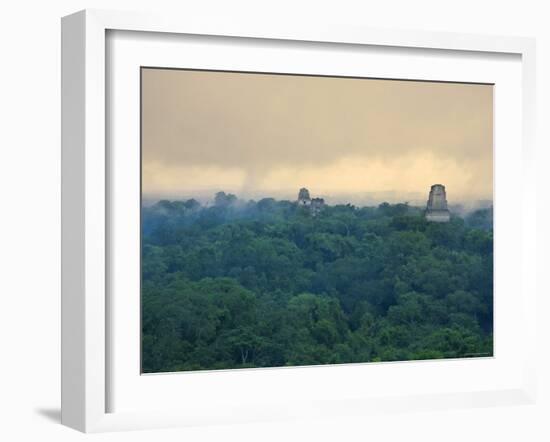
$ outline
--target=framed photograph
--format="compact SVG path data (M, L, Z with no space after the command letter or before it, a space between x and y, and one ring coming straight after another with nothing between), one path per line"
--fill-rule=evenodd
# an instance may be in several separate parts
M307 26L298 29L259 23L214 24L195 20L103 11L81 11L62 20L62 423L85 432L346 415L527 403L535 401L535 252L534 117L534 40L521 38Z

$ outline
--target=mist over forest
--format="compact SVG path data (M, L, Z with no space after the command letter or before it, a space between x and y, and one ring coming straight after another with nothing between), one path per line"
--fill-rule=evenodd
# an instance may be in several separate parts
M447 223L427 222L424 216L425 206L408 203L385 203L369 206L324 203L315 210L297 205L295 201L268 198L245 200L229 193L219 192L207 201L195 199L144 202L142 209L142 371L148 372L281 366L491 356L493 351L493 235L492 206L476 209L450 206L451 220Z
M386 191L384 192L330 193L321 192L320 194L329 205L345 205L350 204L356 207L370 207L377 206L385 202L392 204L406 203L411 206L425 208L427 193L415 192ZM205 207L215 205L215 196L218 192L217 190L208 189L189 192L182 196L182 192L175 192L160 194L143 194L142 199L142 205L149 207L161 201L182 202L189 200L195 200ZM454 213L464 216L478 209L487 209L492 207L494 202L490 199L458 198L453 196L450 207ZM266 197L264 192L256 192L248 190L243 192L223 192L229 194L235 194L238 206L250 202L258 202ZM281 201L295 201L295 192L291 193L283 191L275 192L271 191L269 198Z

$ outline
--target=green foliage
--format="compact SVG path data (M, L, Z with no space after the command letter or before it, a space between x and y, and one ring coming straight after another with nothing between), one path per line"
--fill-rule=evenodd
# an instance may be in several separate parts
M454 216L450 223L427 223L420 209L404 204L357 208L351 205L326 206L315 216L290 202L266 198L256 202L243 202L233 195L219 192L211 206L203 207L196 200L159 202L142 210L142 367L144 372L214 369L466 357L492 354L493 302L493 234L488 210L475 212L464 220Z

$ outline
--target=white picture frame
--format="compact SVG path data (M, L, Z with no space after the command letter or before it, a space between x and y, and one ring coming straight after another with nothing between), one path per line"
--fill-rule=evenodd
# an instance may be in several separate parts
M535 260L536 253L535 222L536 191L534 169L535 44L534 39L409 31L394 31L311 25L296 28L279 24L235 22L222 24L196 20L191 17L165 17L109 11L87 10L63 18L62 25L62 423L85 432L192 425L222 422L242 422L300 417L365 414L375 410L392 411L496 405L510 403L532 403L536 396L534 339L525 339L520 380L506 387L449 393L433 391L422 394L394 393L375 397L339 397L335 394L316 398L315 404L298 400L253 408L253 402L237 404L236 411L228 414L200 408L194 413L184 410L156 410L111 411L109 405L109 393L113 387L109 374L113 362L108 329L113 318L108 297L109 277L108 256L111 231L107 222L113 204L108 183L109 160L106 128L109 88L106 73L108 51L105 37L109 31L137 31L176 35L212 36L326 44L366 45L384 48L424 49L475 53L478 58L488 54L510 54L521 58L521 121L516 122L521 129L521 206L518 243L521 263L521 309L523 313L519 322L526 338L534 336L536 311ZM265 382L277 369L269 371L240 371L240 379L232 378L230 382L242 382L243 376L255 376L258 382ZM407 370L413 370L423 362L411 363ZM202 382L208 382L209 373L202 373ZM350 370L349 366L330 368L334 370Z

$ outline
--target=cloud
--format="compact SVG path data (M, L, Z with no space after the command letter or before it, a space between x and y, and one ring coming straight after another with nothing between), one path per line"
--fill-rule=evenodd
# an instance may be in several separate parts
M280 192L299 181L306 185L312 182L322 182L327 192L404 191L425 191L428 178L450 183L466 195L486 198L492 196L492 121L493 90L491 85L484 85L258 74L145 69L143 73L142 120L143 139L144 193L170 193L215 187L216 182L229 190Z

